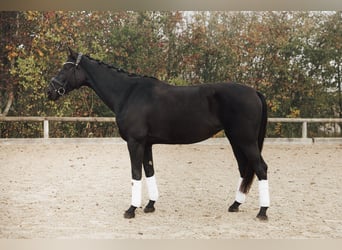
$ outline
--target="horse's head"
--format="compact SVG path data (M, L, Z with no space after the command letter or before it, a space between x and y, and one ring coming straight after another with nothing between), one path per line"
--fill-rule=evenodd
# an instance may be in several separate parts
M80 65L82 58L82 53L77 53L73 51L69 48L69 55L67 61L63 65L59 72L56 76L52 78L47 89L47 94L49 99L55 101L60 97L75 89L79 88L86 83L86 74Z

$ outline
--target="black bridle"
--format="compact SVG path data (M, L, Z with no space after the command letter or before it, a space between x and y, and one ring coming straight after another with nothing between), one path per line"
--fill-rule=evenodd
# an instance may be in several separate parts
M63 96L66 92L66 86L68 82L69 81L62 82L57 79L58 78L53 77L51 80L51 85L56 93L57 93L61 96ZM63 66L67 64L71 64L75 66L74 68L74 72L78 66L82 58L82 53L79 53L77 58L76 61L77 62L69 62L69 61L64 63ZM76 73L73 74L76 80ZM57 88L56 86L57 84Z

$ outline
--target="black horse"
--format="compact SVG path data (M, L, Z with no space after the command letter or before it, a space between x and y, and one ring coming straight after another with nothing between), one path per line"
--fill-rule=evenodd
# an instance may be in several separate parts
M258 177L259 182L260 210L257 217L262 220L267 220L266 210L270 206L267 176L267 166L261 155L266 130L267 118L267 109L264 96L250 87L235 83L224 83L202 84L197 86L179 87L170 85L155 78L128 73L123 70L73 51L69 48L69 56L57 76L52 78L47 90L49 100L55 100L73 90L85 86L90 87L116 115L117 124L121 137L127 142L131 163L132 185L132 196L131 205L124 214L124 218L133 218L137 207L141 207L141 193L142 167L144 170L150 199L143 211L147 213L155 210L154 204L158 197L158 191L154 171L152 155L152 144L189 144L205 140L223 129L229 140L238 163L240 175L234 203L229 207L228 212L238 212L240 204L244 202L255 175Z

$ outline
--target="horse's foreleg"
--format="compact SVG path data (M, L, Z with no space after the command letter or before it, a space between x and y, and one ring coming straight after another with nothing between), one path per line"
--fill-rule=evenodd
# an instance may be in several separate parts
M141 206L142 192L142 165L144 153L144 144L136 141L135 140L131 140L129 141L128 142L128 148L130 156L131 163L132 181L132 188L131 205L128 210L125 211L124 216L126 218L134 218L135 216L135 212L136 208Z
M152 152L152 146L148 144L145 148L143 163L144 171L145 172L147 188L149 197L149 201L145 208L144 207L144 212L147 213L153 212L156 210L155 209L154 205L157 200L159 196L154 170Z

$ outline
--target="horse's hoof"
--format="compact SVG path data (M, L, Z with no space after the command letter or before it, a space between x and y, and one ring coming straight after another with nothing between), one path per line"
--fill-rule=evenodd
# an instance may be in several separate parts
M267 221L268 219L268 215L267 217L266 212L268 208L269 207L261 207L259 212L257 216L256 217L261 221Z
M228 212L239 212L239 208L237 207L230 206L228 210Z
M125 211L124 216L124 218L129 219L130 219L135 217L135 213L136 207L132 206L131 205L129 209Z
M239 212L239 206L242 204L236 201L229 207L228 212Z
M135 216L135 212L126 211L124 214L124 218L129 219L136 217Z
M155 211L155 206L154 208L155 201L149 200L149 201L145 208L144 207L144 212L147 213L151 213Z
M261 221L268 221L268 216L266 215L261 215L259 213L256 217Z
M145 212L143 213L151 213L155 211L155 208L154 207L150 207L146 206L143 211Z

